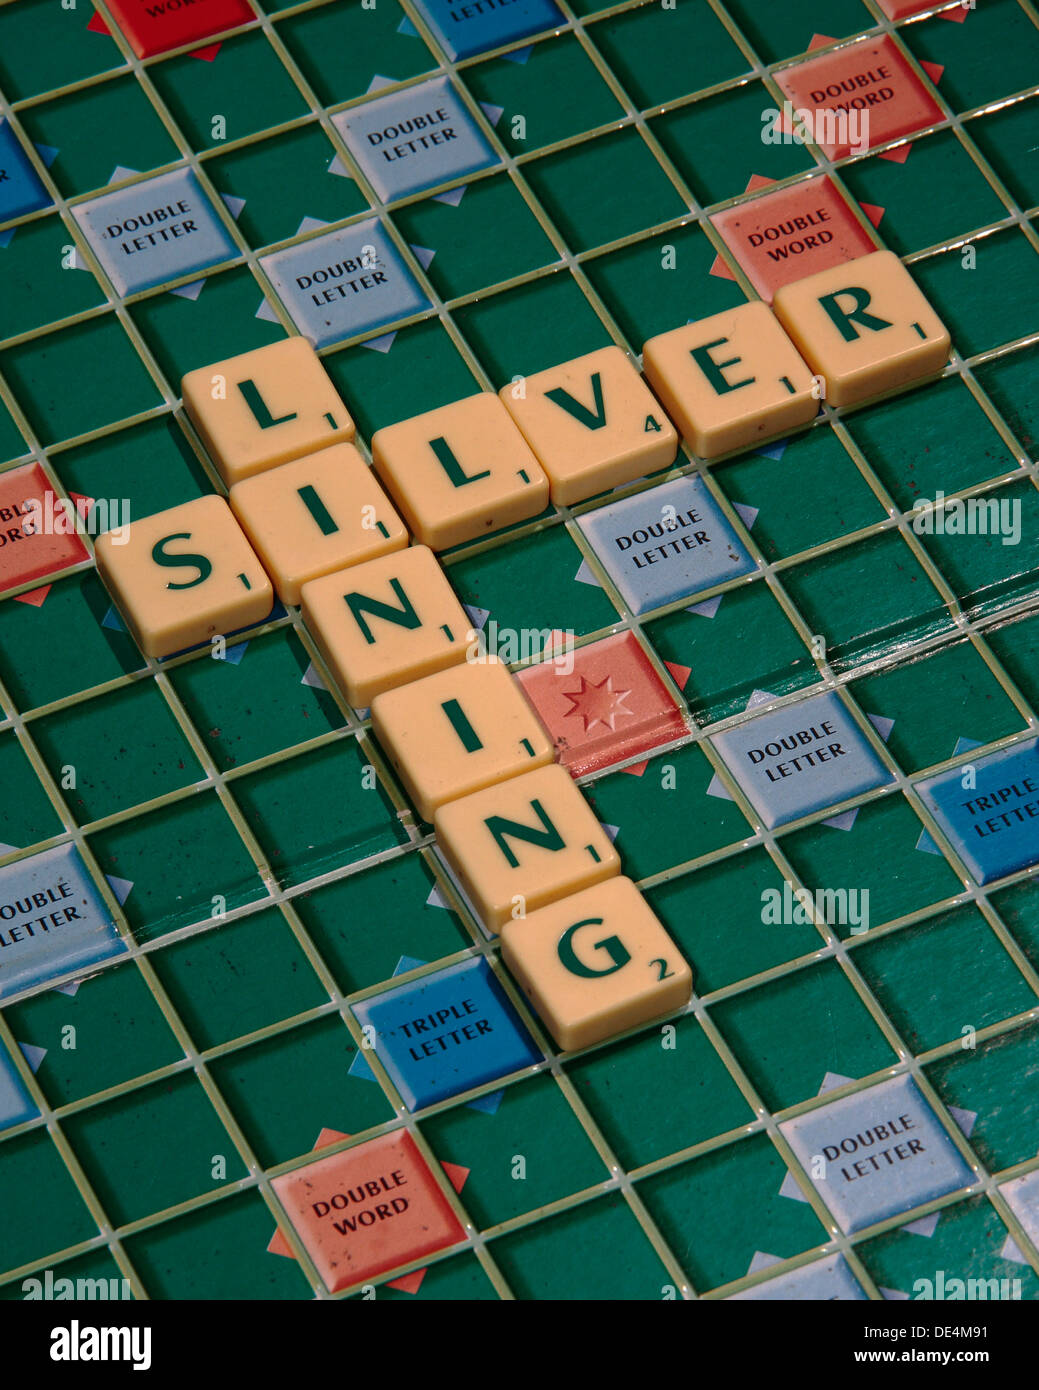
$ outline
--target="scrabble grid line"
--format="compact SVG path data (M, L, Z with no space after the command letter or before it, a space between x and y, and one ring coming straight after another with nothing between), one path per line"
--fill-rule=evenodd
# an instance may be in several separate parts
M130 949L104 966L134 960L185 1053L184 1060L67 1105L50 1108L2 1017L0 1033L42 1117L8 1130L5 1139L46 1126L99 1228L99 1235L5 1275L13 1279L80 1253L107 1246L138 1297L146 1291L122 1244L123 1238L251 1187L257 1187L275 1219L282 1215L268 1183L271 1176L303 1166L310 1154L264 1170L252 1152L232 1112L206 1068L209 1063L263 1038L276 1036L297 1024L338 1012L358 1045L361 1033L348 1005L386 989L386 981L343 997L293 906L294 898L321 885L351 876L383 861L416 851L427 857L436 853L433 836L421 832L387 770L376 745L366 735L367 726L328 685L344 717L345 727L220 774L165 672L193 658L183 657L161 664L149 659L140 671L33 710L18 711L9 693L0 685L0 706L7 713L0 730L13 729L66 828L66 833L32 847L31 852L70 841L78 846ZM209 919L168 934L158 942L134 944L124 916L88 848L85 836L139 815L141 805L85 825L76 824L32 739L31 726L35 718L152 677L205 771L204 780L145 804L150 809L167 806L212 786L262 875L268 896L228 912L223 921L237 920L276 904L329 994L328 1003L203 1052L196 1051L186 1028L157 977L149 959L150 951L208 930L214 923ZM957 1040L914 1055L904 1043L854 964L854 949L864 939L874 939L880 934L872 929L867 938L844 942L822 921L814 922L823 943L815 952L781 964L701 997L695 994L687 1012L694 1013L734 1081L755 1110L757 1118L751 1123L625 1173L540 1029L497 962L495 952L472 925L442 870L437 876L473 937L473 945L451 956L394 978L394 984L420 978L450 962L479 954L487 958L546 1054L546 1061L522 1074L551 1073L597 1151L612 1171L608 1181L479 1232L466 1216L463 1206L435 1164L432 1170L467 1231L467 1244L450 1251L472 1248L499 1295L513 1296L485 1241L494 1236L524 1227L611 1190L620 1191L684 1297L697 1296L631 1183L754 1133L767 1133L825 1226L834 1232L828 1241L764 1271L707 1292L707 1298L721 1297L812 1261L821 1254L840 1250L871 1297L880 1296L855 1252L861 1242L958 1201L963 1193L950 1194L847 1237L836 1231L817 1193L778 1130L778 1122L846 1094L855 1094L882 1077L905 1073L913 1075L944 1127L977 1176L970 1193L985 1192L1022 1251L1039 1271L1039 1254L997 1190L997 1183L1039 1167L1032 1159L995 1175L987 1172L921 1070L921 1066L957 1052ZM718 504L757 563L764 581L807 645L812 632L782 585L782 570L791 564L828 554L858 540L897 528L927 573L954 620L953 628L923 641L882 653L849 671L834 672L823 658L816 660L822 682L782 697L775 706L787 705L829 689L838 690L851 715L893 777L893 784L840 804L861 806L888 794L906 796L964 885L955 896L892 921L880 930L885 935L956 905L975 903L1038 998L1039 979L990 902L987 889L974 886L960 869L953 848L914 791L914 784L929 774L1034 737L1039 728L1039 719L986 642L986 633L1039 607L1039 596L1033 595L996 613L978 617L964 613L937 566L930 560L899 510L842 423L841 412L826 406L824 416L812 428L832 428L889 515L885 521L772 563L767 562L707 468L700 473ZM594 42L596 21L637 7L637 3L624 3L581 19L562 0L567 22L551 33L572 32L627 113L617 122L523 155L509 156L463 84L455 83L471 113L502 162L488 172L454 180L388 206L394 209L454 186L506 170L559 254L559 261L478 292L443 302L435 293L397 228L385 219L386 208L373 193L329 119L329 113L357 104L356 100L323 108L278 35L278 21L321 6L324 0L311 1L267 17L257 5L258 22L231 33L262 27L313 114L221 146L218 153L256 143L274 133L317 121L371 204L370 209L322 229L320 234L376 214L433 304L433 308L393 326L400 327L425 319L439 318L481 387L490 385L482 365L451 316L454 309L502 289L536 280L567 267L614 340L633 350L582 269L584 262L608 250L615 250L693 223L700 225L749 298L755 296L708 219L709 214L746 200L746 195L701 208L644 123L663 108L636 109ZM61 1130L61 1119L170 1075L194 1071L249 1171L249 1178L229 1183L179 1205L114 1229ZM826 959L834 959L879 1028L898 1053L898 1063L819 1097L770 1113L714 1023L709 1008L714 1003ZM286 889L280 888L265 865L263 852L233 797L234 780L341 739L355 739L377 771L381 785L393 802L409 842ZM1029 727L966 755L958 755L906 777L846 688L849 681L875 671L887 670L925 652L936 651L964 638L977 650ZM573 254L522 175L523 165L534 157L576 146L626 124L635 125L674 187L688 204L689 214L588 251ZM59 322L65 328L114 310L162 396L163 405L65 441L44 452L7 384L0 380L0 393L31 447L31 459L41 463L58 496L67 496L45 455L111 435L129 425L177 410L177 398L125 308L160 291L146 292L121 298L112 290L69 216L69 207L81 198L62 199L28 139L24 143L66 226L106 294L106 304ZM632 631L687 716L691 734L668 747L698 743L751 826L757 822L743 795L706 738L747 718L745 713L702 727L696 726L680 693L642 629L646 622L682 608L684 601L636 617L628 610L572 519L589 506L570 508L557 508L555 517L508 532L507 540L562 523L619 611L619 622L580 638L580 646L615 631ZM248 265L262 290L267 282L257 263L258 252L249 247L205 174L206 157L193 153L148 77L148 67L170 55L141 61L133 57L114 23L109 26L128 64L59 90L66 94L106 80L116 72L133 71L184 158L162 168L191 167L240 250L240 257L206 271L187 274L170 285L200 279L240 264ZM976 495L1026 477L1039 488L1039 471L972 373L973 368L1039 339L1039 332L967 358L955 354L945 375L959 375L1020 464L1019 468L952 496ZM1005 219L903 258L909 263L968 243L1016 225L1038 251L1039 237L1028 216L1015 202L962 124L974 111L956 117L937 92L944 119L927 130L951 129L1008 210ZM780 836L763 828L739 841L640 881L642 888L762 844L781 873L796 888L802 886L783 852ZM783 96L772 75L792 60L763 64L738 26L719 1L706 0L745 56L751 74L761 79L781 106ZM394 1119L364 1132L361 1139L406 1126L428 1159L432 1154L414 1119L406 1110L373 1052L365 1054L395 1112ZM825 171L837 184L857 213L857 201L847 195L838 170L858 157L830 163L816 147L809 146L818 167L777 182L783 188ZM322 665L300 622L298 610L289 610L287 617L251 629L250 636L291 626L318 667ZM329 1297L288 1221L279 1220L317 1297ZM919 77L921 70L900 40L899 31L917 19L895 25L883 19L873 0L864 0L878 21L873 32L891 33ZM979 1031L979 1041L1002 1035L1039 1016L1039 1002L1034 1009ZM503 52L527 46L527 39L455 64L443 59L440 69L463 77L466 68ZM501 1087L499 1080L422 1111L420 1119ZM721 91L736 88L748 80L745 75L666 105L669 110ZM0 102L0 112L20 131L18 112L43 96L12 103ZM437 45L409 0L402 0L403 10L437 53ZM452 553L447 564L495 545L494 538ZM54 979L4 1000L5 1007L61 982ZM385 1275L383 1279L442 1260L443 1255L415 1261ZM265 296L288 332L295 331L273 292ZM702 592L698 599L730 591L746 581L735 580ZM1027 870L999 881L999 889L1031 877L1035 872ZM782 834L819 820L818 812L782 828ZM322 1150L322 1157L357 1143L358 1137ZM1039 20L1029 0L1017 0L1034 24ZM697 465L686 462L666 476L698 471ZM49 209L15 220L14 226L48 215ZM31 331L0 344L4 348L36 335ZM61 572L63 576L91 568L89 561ZM216 475L196 448L214 486L220 488ZM347 342L352 343L386 332L384 327ZM297 236L275 245L296 245L309 238ZM1007 104L1005 99L977 110L989 111ZM10 597L38 585L35 581L11 592ZM584 786L603 774L594 774L580 780ZM425 79L420 77L398 85L405 88ZM18 853L3 862L15 862L26 855ZM841 807L827 807L826 816L834 815ZM22 455L10 467L29 461ZM638 483L623 495L642 490ZM921 77L933 96L934 86ZM322 355L345 346L340 342Z

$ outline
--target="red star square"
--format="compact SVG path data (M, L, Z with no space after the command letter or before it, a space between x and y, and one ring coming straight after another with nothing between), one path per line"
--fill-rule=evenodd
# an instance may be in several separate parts
M625 706L625 699L633 693L629 690L619 690L614 687L612 676L607 676L600 682L589 681L582 675L579 688L574 692L564 691L564 696L571 706L567 716L576 716L582 720L584 731L589 733L599 723L615 733L618 719L636 718L636 712Z
M575 778L649 751L681 737L687 731L682 714L634 635L625 632L578 649L569 661L564 655L516 673L519 681L555 743L559 760Z

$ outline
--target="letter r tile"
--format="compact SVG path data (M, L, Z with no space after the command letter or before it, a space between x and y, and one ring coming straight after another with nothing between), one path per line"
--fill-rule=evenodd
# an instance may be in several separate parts
M885 249L783 286L775 295L773 310L812 369L825 380L827 401L836 406L849 405L940 372L947 361L951 345L950 335L896 254Z

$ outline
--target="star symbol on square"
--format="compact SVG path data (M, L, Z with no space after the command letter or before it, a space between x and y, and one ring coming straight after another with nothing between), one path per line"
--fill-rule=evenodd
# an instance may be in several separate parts
M602 681L596 682L580 676L580 688L572 692L562 692L572 707L566 711L566 717L577 715L582 719L585 733L600 723L613 732L616 728L616 722L619 717L634 717L635 711L625 706L624 700L632 694L631 690L615 690L612 683L612 676L606 676Z

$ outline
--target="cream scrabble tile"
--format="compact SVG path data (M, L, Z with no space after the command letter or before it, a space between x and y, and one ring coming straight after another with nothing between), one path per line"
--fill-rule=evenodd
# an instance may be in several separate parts
M812 374L766 304L752 301L658 336L645 343L643 357L645 375L689 445L703 459L713 458L811 421L820 405L813 393Z
M503 387L500 396L549 476L552 502L567 506L669 466L676 458L679 435L651 393L634 364L620 348L612 345Z
M372 727L422 817L430 823L437 806L553 761L553 744L506 666L493 657L456 666L375 697L372 706Z
M471 624L431 551L418 545L310 581L302 586L301 603L302 615L325 661L353 707L369 707L376 695L463 661L472 640Z
M98 571L143 653L159 658L261 621L270 615L274 600L272 585L224 498L209 495L130 523L128 538L121 544L118 533L109 532L99 538L94 549Z
M772 307L811 368L825 380L827 401L836 406L848 405L939 372L949 359L951 337L896 254L885 250L876 252L784 286L776 294Z
M308 339L292 337L186 373L181 384L184 407L225 483L229 486L253 474L339 442L350 442L355 436L355 425Z
M562 1050L571 1051L593 1045L682 1007L691 999L692 971L634 883L626 877L615 877L534 912L524 920L509 920L501 933L503 959Z
M373 465L418 540L438 552L538 515L548 505L549 485L540 465L507 411L493 393L482 392L378 430L372 437Z
M496 933L505 922L619 873L620 858L573 779L561 766L552 765L515 777L441 806L434 815L434 825L442 850L486 928Z
M367 464L353 444L337 444L236 483L230 490L230 504L273 580L281 601L298 605L303 584L318 577L405 547L408 543L408 533Z

